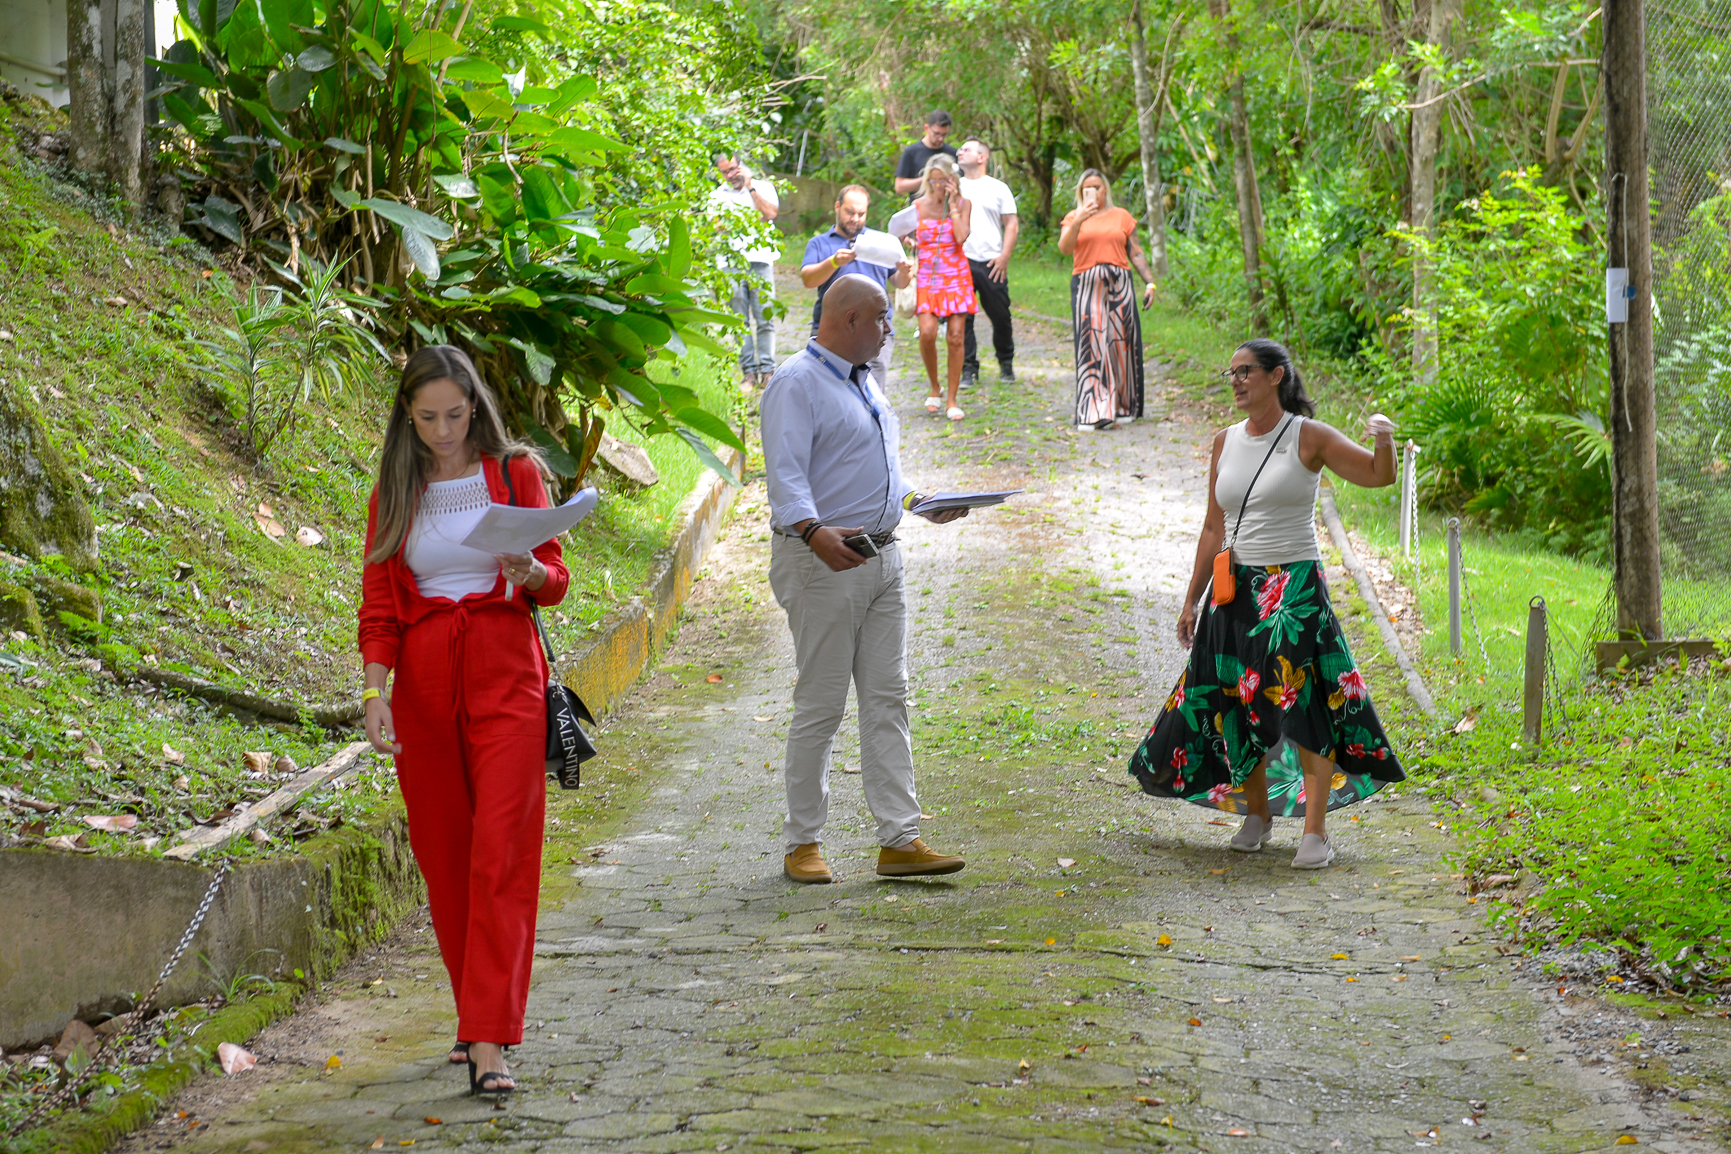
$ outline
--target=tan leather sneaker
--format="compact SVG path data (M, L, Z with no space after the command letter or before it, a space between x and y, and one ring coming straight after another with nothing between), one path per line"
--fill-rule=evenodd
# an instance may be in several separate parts
M818 843L810 843L796 847L792 853L784 856L784 872L790 880L804 884L825 884L833 882L834 878L831 870L822 857Z
M918 838L899 848L881 848L876 871L879 875L897 877L951 874L960 871L965 867L964 858L941 854L927 846L922 839Z

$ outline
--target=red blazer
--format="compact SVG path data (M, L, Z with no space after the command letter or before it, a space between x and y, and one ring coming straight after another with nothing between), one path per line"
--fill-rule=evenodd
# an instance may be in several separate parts
M358 643L364 663L394 668L402 632L431 614L454 606L449 598L424 597L400 552L381 563L363 565L363 595L359 613ZM569 586L569 575L557 537L532 550L548 573L543 587L533 594L520 586L511 600L504 599L506 584L502 571L490 592L465 598L469 603L511 608L527 617L531 603L549 607L563 600ZM540 472L530 457L518 456L509 461L517 505L546 508L550 503ZM499 460L484 456L482 466L492 500L503 505L509 497ZM377 515L377 490L370 496L366 551L372 551Z

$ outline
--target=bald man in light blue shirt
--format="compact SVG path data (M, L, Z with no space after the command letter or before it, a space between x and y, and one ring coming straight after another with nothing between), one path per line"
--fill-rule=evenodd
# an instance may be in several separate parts
M962 870L964 859L935 852L919 836L920 807L915 793L907 704L905 564L893 531L919 495L903 482L899 459L899 421L867 369L889 332L889 302L882 289L866 277L842 277L828 290L817 336L776 371L759 404L772 528L771 588L789 618L798 672L784 764L789 813L784 824L784 873L798 883L828 883L834 876L821 854L821 834L828 817L830 752L852 683L859 705L861 775L866 801L877 821L878 875L891 876L946 874ZM927 518L943 524L967 512L952 509Z

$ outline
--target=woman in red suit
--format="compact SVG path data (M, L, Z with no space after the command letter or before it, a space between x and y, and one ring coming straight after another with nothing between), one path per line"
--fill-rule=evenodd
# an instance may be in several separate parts
M452 1063L468 1062L472 1091L501 1094L515 1089L502 1050L521 1041L533 953L543 835L547 670L529 615L530 602L549 607L563 599L570 579L556 539L522 555L492 555L460 544L492 502L544 507L549 503L538 453L506 434L495 397L462 351L444 345L424 347L408 359L388 425L370 509L359 625L368 738L376 749L393 754L407 810L412 849L427 883L434 927L460 1018Z

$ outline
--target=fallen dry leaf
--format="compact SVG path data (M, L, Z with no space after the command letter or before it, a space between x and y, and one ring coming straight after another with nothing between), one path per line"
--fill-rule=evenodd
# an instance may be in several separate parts
M1472 731L1476 726L1476 717L1470 714L1466 714L1461 717L1451 731L1457 734L1463 734Z
M82 834L77 840L67 834L46 839L42 844L48 848L67 851L87 853L93 853L97 851L84 845Z
M248 751L243 754L244 768L248 771L258 773L264 773L270 770L274 762L274 755L268 751Z
M1223 875L1228 872L1229 867L1223 867L1225 868L1211 869L1209 870L1210 874L1218 876Z
M1249 1136L1249 1131L1241 1128L1232 1128L1227 1131L1227 1136Z
M1058 858L1057 863L1060 868L1069 868L1075 865L1075 859L1067 858Z
M1213 996L1212 999L1216 1004L1229 1004L1233 1003L1234 999L1230 997Z
M713 684L722 682L723 678L721 674L711 674L706 677L706 682Z
M424 1120L426 1124L435 1126L443 1124L440 1118L432 1116L426 1116Z
M1188 1024L1193 1027L1199 1027L1204 1023L1198 1018L1193 1017L1188 1020Z
M190 777L187 775L182 775L173 780L172 784L175 789L184 791L190 788Z
M1050 938L1045 939L1045 945L1051 946L1056 944L1056 938Z
M225 1041L218 1045L217 1054L219 1063L225 1075L235 1075L255 1068L257 1064L256 1056L239 1045Z
M332 1055L327 1060L324 1067L328 1070L339 1069L342 1065L342 1060L340 1056L336 1055Z
M1624 1134L1619 1137L1614 1144L1619 1145L1630 1145L1639 1144L1638 1139L1632 1135Z
M1168 934L1160 934L1156 940L1156 944L1159 948L1168 949L1172 946L1172 940Z
M1400 956L1399 960L1403 962L1414 962L1422 960L1421 956L1417 955L1410 956Z
M323 533L311 526L302 526L296 531L295 540L301 545L307 547L317 547L325 540Z
M1330 955L1331 960L1344 960L1348 959L1349 955L1344 953L1335 953Z
M127 814L119 815L83 815L82 820L93 829L109 832L123 832L132 830L137 824L137 815Z
M285 754L277 757L273 764L273 770L278 774L293 774L300 768L291 757Z
M1024 1057L1018 1064L1018 1071L1024 1074L1031 1070L1031 1063L1028 1058Z
M756 722L768 722L774 719L770 716L753 716L752 720Z
M375 1139L370 1145L369 1149L380 1149L384 1147L384 1139L382 1135L375 1138Z
M185 754L174 749L167 744L162 744L162 757L167 763L178 766L185 764Z
M1152 1107L1159 1106L1164 1104L1162 1099L1156 1097L1142 1096L1136 1096L1133 1101L1142 1105Z
M277 520L265 513L256 513L254 517L255 523L261 531L274 539L279 539L286 535L287 529Z

